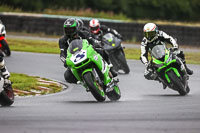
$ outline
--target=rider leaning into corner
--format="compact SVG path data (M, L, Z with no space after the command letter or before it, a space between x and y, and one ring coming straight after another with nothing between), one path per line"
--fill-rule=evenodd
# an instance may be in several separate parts
M1 20L0 21L0 30L1 28L0 35L0 44L4 45L4 46L8 45L6 39L5 40L6 34L6 32L5 27ZM0 56L4 56L1 52L0 55Z
M144 77L149 80L158 80L157 76L153 74L153 70L150 67L151 65L149 61L148 60L148 54L149 50L150 50L156 45L160 42L166 42L172 45L174 47L172 48L179 58L181 58L185 66L186 70L189 75L192 75L193 73L193 71L188 68L186 64L185 57L184 53L178 49L178 45L175 39L170 36L164 32L157 29L159 28L153 23L146 23L143 30L144 34L144 37L141 43L141 56L140 58L142 62L146 67L144 74ZM165 89L166 87L167 86L163 84L163 88Z
M99 41L101 41L104 34L105 35L107 33L111 33L117 37L118 38L122 40L123 40L123 39L122 35L117 32L116 30L109 28L105 25L101 25L98 19L93 19L89 21L89 32L90 32L92 37ZM109 65L110 63L111 65L111 61L110 61L108 53L105 52L107 51L100 51L104 53L100 55L104 55L103 57ZM111 67L111 71L114 77L118 75L117 74Z
M3 58L3 55L0 55L0 70L1 74L5 81L5 83L10 84L10 80L8 80L10 76L10 74L7 69L5 65L5 62ZM0 19L0 24L2 24L3 25L1 21ZM5 34L2 35L5 36L6 32ZM0 43L2 43L1 41ZM4 28L5 28L5 27L4 26Z
M70 83L77 83L77 80L71 71L66 65L66 62L67 50L69 46L70 42L71 42L76 39L87 39L89 43L93 45L94 49L102 46L100 44L101 42L93 38L90 33L84 25L82 21L83 20L78 19L70 18L65 21L63 26L64 30L64 35L59 39L60 57L61 61L65 64L64 65L67 69L65 73L65 80ZM98 52L103 56L103 58L105 57L104 53L97 51ZM115 74L115 73L111 68L111 72L114 76Z

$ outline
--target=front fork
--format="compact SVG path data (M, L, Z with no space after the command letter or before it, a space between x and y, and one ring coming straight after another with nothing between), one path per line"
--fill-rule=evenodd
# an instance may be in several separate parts
M182 73L183 74L181 74L184 78L185 76L187 81L189 79L189 77L186 70L185 66L183 62L180 58L177 57L177 60L180 67L180 69Z

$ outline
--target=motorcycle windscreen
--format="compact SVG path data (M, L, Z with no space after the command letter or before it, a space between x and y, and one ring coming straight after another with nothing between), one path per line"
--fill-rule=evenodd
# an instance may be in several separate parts
M106 34L101 38L104 40L105 40L109 42L113 41L114 35L110 34L112 33L108 33Z
M69 50L71 54L74 54L82 49L83 45L83 43L82 45L83 41L79 39L76 39L72 41L69 45Z
M163 45L157 45L153 47L151 51L151 54L154 58L159 59L163 58L165 55L165 46Z
M103 46L105 50L112 50L112 49L120 46L121 42L122 41L118 41L120 40L116 38L113 34L109 33L105 34L102 38L102 42L104 43L104 46Z

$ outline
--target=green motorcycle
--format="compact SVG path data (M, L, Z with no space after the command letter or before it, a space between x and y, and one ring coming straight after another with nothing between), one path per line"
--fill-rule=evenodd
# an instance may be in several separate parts
M112 75L110 71L110 67L103 59L100 54L98 54L88 42L87 40L83 39L84 40L76 39L71 42L68 48L66 60L67 65L71 70L74 75L78 81L80 83L85 87L87 91L90 91L97 101L102 102L106 100L106 94L108 98L112 101L116 101L120 99L121 95L121 94L120 90L117 84L118 80L115 80Z
M190 89L188 85L188 78L189 78L184 65L182 61L172 49L168 49L164 46L166 45L155 45L150 52L152 58L151 63L153 69L155 73L158 77L158 80L162 82L162 83L166 85L170 88L174 90L179 92L179 94L183 96L189 93Z

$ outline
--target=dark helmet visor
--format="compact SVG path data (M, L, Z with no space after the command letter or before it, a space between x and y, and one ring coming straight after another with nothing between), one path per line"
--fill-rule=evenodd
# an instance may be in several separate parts
M76 27L66 27L65 26L64 31L66 35L71 35L75 33L76 31Z
M148 32L144 32L144 36L148 39L150 40L154 38L156 35L156 31L152 31Z
M95 27L90 27L91 29L91 31L95 31L99 29L99 26Z

